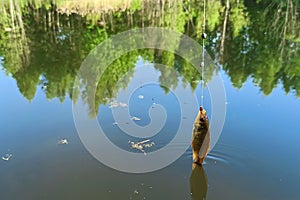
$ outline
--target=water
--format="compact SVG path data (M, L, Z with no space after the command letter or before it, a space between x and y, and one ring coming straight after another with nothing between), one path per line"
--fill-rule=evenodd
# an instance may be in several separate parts
M2 13L1 19L0 44L1 69L0 74L0 156L12 155L8 161L0 159L0 199L181 199L240 199L299 199L300 172L299 147L300 138L299 131L300 104L299 69L299 4L295 1L268 1L258 4L248 1L230 2L231 9L226 25L224 12L213 12L221 7L221 1L211 1L208 10L207 38L206 48L215 64L212 70L208 67L204 78L209 82L213 80L217 72L223 80L226 93L226 118L220 138L208 156L202 168L198 166L192 170L192 152L186 141L190 140L192 127L187 125L185 137L180 142L170 143L176 135L180 122L192 125L199 102L192 106L188 96L195 96L197 101L201 102L201 75L194 67L181 57L165 51L150 49L132 51L122 56L107 68L97 86L95 102L96 113L91 112L92 104L88 101L85 105L90 118L97 120L113 144L137 155L144 155L140 150L132 148L129 141L138 142L150 138L154 145L144 149L148 156L171 143L171 153L187 148L177 160L167 167L148 173L139 174L120 172L105 165L95 159L84 146L76 129L71 102L79 99L72 91L78 69L90 50L108 37L132 28L152 26L165 27L184 33L201 43L201 31L202 3L194 0L184 4L178 1L161 1L160 5L148 2L128 1L126 5L113 1L96 7L94 15L85 3L67 4L65 0L51 5L46 1L25 6L14 1L14 19L12 23L9 2L4 1L0 6ZM122 133L122 129L131 123L146 128L151 122L151 112L154 119L161 119L163 128L153 137L142 131L136 133L138 137ZM204 89L204 104L210 117L213 111L210 92ZM128 106L111 108L111 101L125 102ZM179 108L182 101L184 107L196 109L184 114ZM143 85L151 74L156 79L155 83ZM59 140L67 138L68 144L58 144ZM128 102L124 101L127 94L132 94ZM125 165L128 160L124 158L120 163ZM142 85L131 90L133 84ZM21 20L16 16L21 9ZM163 120L163 108L167 117ZM134 116L142 120L130 120ZM108 156L114 153L106 149ZM67 15L72 9L75 14ZM116 117L121 120L115 125ZM114 119L112 110L117 113ZM227 29L224 35L223 26ZM112 11L103 11L112 8Z

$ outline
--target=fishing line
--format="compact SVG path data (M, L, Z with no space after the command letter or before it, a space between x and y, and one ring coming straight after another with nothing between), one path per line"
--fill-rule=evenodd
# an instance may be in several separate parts
M203 0L203 17L202 32L202 36L201 34L202 40L202 53L201 70L202 68L201 75L202 81L201 85L202 89L201 96L201 106L204 106L204 90L205 86L204 75L205 62L204 64L205 58L204 60L205 52L205 44L204 40L208 37L207 36L205 32L206 15L206 0Z

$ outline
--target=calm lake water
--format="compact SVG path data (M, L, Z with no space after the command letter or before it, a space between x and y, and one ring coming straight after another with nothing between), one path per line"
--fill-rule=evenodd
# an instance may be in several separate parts
M87 94L90 89L88 84L81 82L79 95L73 89L79 68L92 49L108 38L127 30L149 27L161 27L187 35L202 46L203 1L144 1L140 0L114 1L53 1L11 1L5 0L0 3L0 144L0 199L8 200L21 199L176 199L263 199L300 199L300 161L299 157L300 131L300 32L300 4L294 0L280 1L221 1L215 0L206 2L206 32L209 37L205 40L206 58L210 57L208 66L205 70L204 81L209 84L218 76L222 78L226 94L223 102L226 107L226 119L219 139L202 166L192 169L192 151L190 147L174 162L166 167L149 173L127 173L110 168L97 160L82 143L75 124L72 106L79 104L81 99L85 106L85 115L99 122L108 139L122 150L148 156L170 144L171 148L170 154L184 148L191 137L192 125L201 101L202 75L188 60L169 51L154 48L138 49L122 54L110 64L98 82L93 101ZM132 124L145 128L155 120L154 127L165 119L154 110L163 108L166 114L165 123L154 137L144 137L142 132L136 137L127 134L120 128ZM204 94L204 105L211 120L213 96L205 87ZM176 136L181 123L190 124L182 142L170 143ZM149 138L148 146L141 150L132 147L130 142L139 142ZM118 46L114 46L100 62L110 59L119 52ZM195 58L200 66L201 54L195 55L191 52L190 58ZM116 159L109 148L104 151L112 160ZM179 106L193 108L191 112L183 112ZM163 44L153 35L153 43ZM191 96L196 97L196 104L190 101ZM126 156L120 163L126 165ZM180 51L183 47L179 45L175 51ZM153 82L146 82L151 75ZM68 144L60 144L64 138ZM128 42L139 43L128 38ZM124 101L126 94L131 97ZM86 129L87 134L93 130Z

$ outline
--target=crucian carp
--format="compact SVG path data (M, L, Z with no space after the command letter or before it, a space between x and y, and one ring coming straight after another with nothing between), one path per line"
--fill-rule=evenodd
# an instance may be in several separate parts
M210 145L210 136L209 121L205 110L201 105L197 116L194 122L194 124L192 134L192 139L191 143L193 154L193 162L198 164L202 164L206 157L209 151Z

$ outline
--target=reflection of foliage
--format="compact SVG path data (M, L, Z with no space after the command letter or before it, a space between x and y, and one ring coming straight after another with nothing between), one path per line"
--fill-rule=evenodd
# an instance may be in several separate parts
M174 89L177 87L178 81L178 75L174 69L175 61L175 55L176 54L165 51L158 50L157 52L156 50L156 57L154 62L159 64L155 64L155 68L161 72L159 79L161 87L164 89L165 93L168 93L170 89Z
M14 1L10 1L10 9L5 8L7 7L1 6L0 9L1 14L0 17L0 52L7 51L5 55L5 61L11 64L5 67L16 73L20 68L21 63L27 64L29 51L27 47L27 39L25 34L24 23L21 16L22 14L19 4Z
M246 11L245 10L245 5L238 1L236 2L234 1L233 5L230 6L232 7L231 9L230 20L233 27L232 30L234 38L235 37L239 35L239 33L242 29L242 28L247 26L248 20L248 15Z
M292 0L277 2L271 1L265 1L260 4L253 10L249 13L250 19L249 25L243 30L241 34L235 37L234 33L227 38L226 45L227 50L231 54L225 57L224 68L231 78L233 85L240 88L249 76L253 77L253 82L260 87L261 91L267 96L281 81L286 92L295 91L296 96L300 96L299 80L300 76L299 71L300 63L298 58L300 53L298 39L300 32L300 20L296 13L299 8ZM267 5L265 9L260 9L263 5Z
M96 116L98 112L98 105L105 103L107 103L107 99L111 99L116 97L119 90L121 89L125 89L130 81L130 79L133 75L133 69L138 59L138 55L139 55L137 51L133 51L131 52L121 56L120 58L116 60L108 67L100 78L100 79L97 86L95 97L95 112L91 111L90 114L91 117L96 117Z
M221 1L215 0L211 0L213 1L210 1L208 6L206 6L206 20L208 31L214 31L220 24L221 17L222 11L222 5ZM199 4L197 1L194 1L194 3L192 6L192 10L191 12L193 13L195 21L196 26L195 29L196 38L200 38L200 37L202 33L204 18L203 14L204 6L202 1L200 5Z
M45 1L35 0L28 1L24 0L5 0L0 6L0 53L4 58L4 67L7 74L11 74L15 79L21 93L29 100L34 98L38 85L43 88L48 99L59 98L62 102L67 95L71 96L75 77L82 62L91 50L103 41L111 36L131 28L153 26L166 27L191 36L200 42L203 22L203 1L191 0L187 1L167 0L162 0L158 2L142 0L112 1L108 4L100 4L96 7L88 7L93 0L73 2L62 0ZM209 37L206 43L208 52L212 53L216 61L221 48L225 48L221 63L223 68L230 77L234 86L240 88L249 77L253 77L253 82L259 86L264 94L269 94L281 81L286 92L295 92L295 96L300 96L300 70L299 47L300 35L299 4L292 0L282 1L262 1L258 4L251 2L251 11L243 0L239 1L228 0L224 1L218 0L211 0L206 8L206 27ZM178 86L178 81L182 80L185 85L190 84L194 90L202 78L200 73L187 61L174 54L164 51L147 49L128 53L112 63L98 83L95 101L96 105L107 102L107 98L112 98L116 96L118 90L126 87L133 72L131 71L140 55L145 61L156 63L155 68L161 72L160 79L161 85L166 92ZM209 81L213 75L214 67L210 65L205 72L205 82ZM225 1L229 2L229 8L226 16ZM92 101L86 98L87 103ZM196 55L190 55L191 59ZM160 64L170 67L162 67ZM72 97L76 101L77 96ZM171 45L176 45L178 41ZM180 44L177 48L181 48Z

